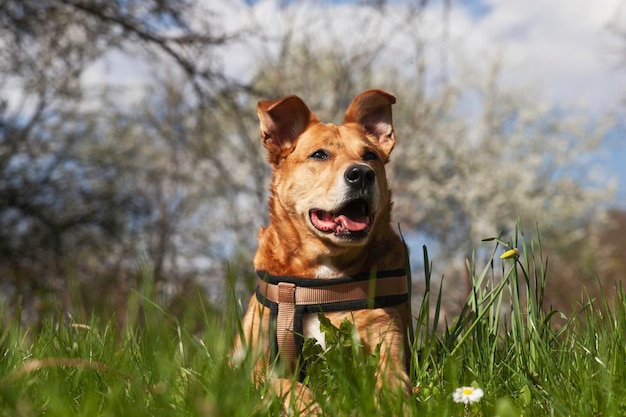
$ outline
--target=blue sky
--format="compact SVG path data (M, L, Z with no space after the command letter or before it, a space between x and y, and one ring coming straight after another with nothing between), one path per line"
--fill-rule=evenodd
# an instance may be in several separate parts
M606 151L608 155L606 163L607 169L615 175L618 180L619 185L616 197L615 204L624 209L626 209L626 124L622 123L623 124L612 130L607 139Z
M467 10L468 12L473 18L478 19L489 14L493 8L489 3L481 0L461 0L458 2L460 6Z

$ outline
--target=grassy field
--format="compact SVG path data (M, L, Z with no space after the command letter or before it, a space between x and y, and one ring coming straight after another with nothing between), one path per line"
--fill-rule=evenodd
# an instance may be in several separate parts
M542 309L544 283L552 272L546 270L539 242L527 240L519 224L510 242L493 239L493 259L485 265L468 263L475 286L460 317L444 326L437 326L439 310L426 308L429 302L438 307L438 294L430 292L430 268L422 272L428 284L424 307L415 312L417 331L413 349L411 376L414 386L412 395L401 402L392 392L376 392L373 377L376 357L364 355L354 341L350 324L326 329L327 335L335 340L325 352L309 341L304 350L310 361L308 383L327 416L374 416L401 415L460 416L626 416L626 296L620 286L615 298L582 303L573 317ZM250 363L229 367L228 354L241 311L231 295L225 295L224 308L216 309L191 299L185 312L176 316L163 309L149 281L132 296L125 328L117 328L112 318L95 317L85 320L61 315L32 328L21 328L19 314L0 313L0 416L280 416L280 403L264 385L256 387L249 382ZM454 402L456 388L465 386L482 389L484 396L472 404ZM507 259L500 259L500 254L511 248L520 248Z

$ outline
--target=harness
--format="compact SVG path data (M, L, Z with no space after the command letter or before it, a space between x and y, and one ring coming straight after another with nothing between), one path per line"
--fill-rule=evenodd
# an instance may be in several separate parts
M257 271L258 281L256 292L257 301L270 309L270 327L272 346L270 350L275 358L277 353L282 363L294 370L297 358L301 355L304 342L303 318L306 313L322 313L339 311L369 309L396 306L408 301L408 285L405 269L389 270L375 273L363 273L355 275L328 279L317 279L272 275L264 271Z

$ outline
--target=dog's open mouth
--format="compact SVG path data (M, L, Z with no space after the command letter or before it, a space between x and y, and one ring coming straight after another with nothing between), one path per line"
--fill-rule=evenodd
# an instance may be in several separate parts
M328 233L333 233L338 236L349 237L355 237L366 236L372 223L373 216L370 212L369 204L364 200L353 200L349 202L337 211L327 211L319 209L313 209L309 211L310 220L314 227L320 231Z

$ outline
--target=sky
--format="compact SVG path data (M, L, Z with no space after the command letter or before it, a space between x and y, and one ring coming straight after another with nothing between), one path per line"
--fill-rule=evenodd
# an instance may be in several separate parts
M618 44L608 29L610 22L620 15L626 15L626 11L620 12L620 0L587 1L583 0L464 0L453 11L450 25L453 36L464 43L466 50L479 52L494 45L502 50L510 66L519 70L519 76L535 79L545 86L547 96L557 101L579 101L584 104L591 104L607 109L616 104L620 99L615 87L620 84L626 88L626 67L617 70L618 56Z
M500 45L517 78L537 83L543 87L542 92L548 100L564 107L573 106L586 110L593 118L612 113L618 126L609 132L606 144L598 158L598 162L610 177L617 178L619 184L615 204L626 209L626 45L620 45L611 29L612 26L621 26L626 33L626 1L618 0L586 1L580 0L459 0L451 18L451 32L464 42L467 51L476 51L477 56L490 44Z
M474 67L487 66L496 53L505 65L503 82L518 86L531 85L540 87L538 101L553 103L559 108L581 111L598 120L610 113L617 121L626 120L626 44L620 45L617 37L610 30L611 25L620 25L626 33L626 0L451 0L452 7L448 18L447 33L453 54ZM244 29L260 22L269 37L279 35L291 18L296 20L304 15L310 25L310 15L320 16L319 31L331 30L341 34L344 42L358 46L360 31L358 14L352 1L312 2L306 14L285 13L284 1L272 0L257 0L249 3L243 0L220 1L204 0L207 7L220 13L222 26L230 30ZM606 145L598 156L598 163L607 178L617 178L619 186L615 204L626 209L626 121L610 131ZM221 55L223 67L230 76L244 79L250 76L251 69L268 46L264 44L243 43L230 45ZM128 57L118 56L96 67L85 75L85 81L100 82L105 79L131 83L144 77L138 65L128 63ZM402 39L394 34L394 25L401 21L404 12L398 1L390 1L386 19L377 30L389 38L386 49L392 59L398 60L403 50ZM420 30L436 39L442 37L442 1L431 0L424 14Z

